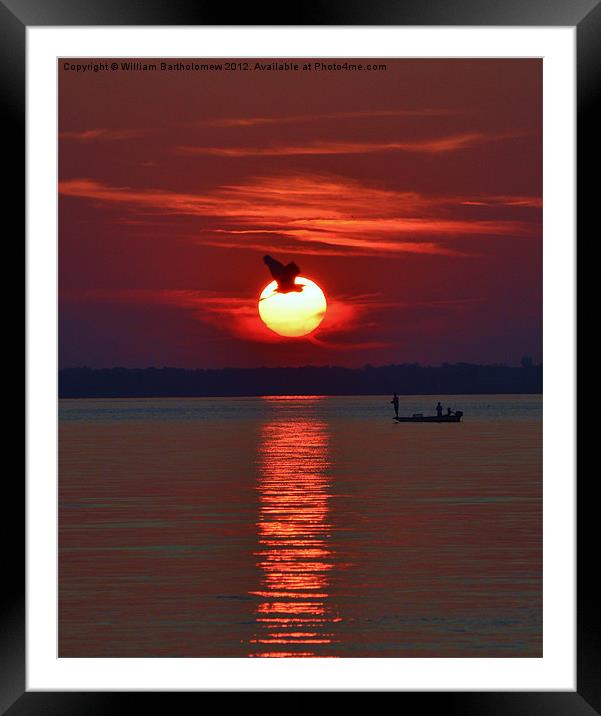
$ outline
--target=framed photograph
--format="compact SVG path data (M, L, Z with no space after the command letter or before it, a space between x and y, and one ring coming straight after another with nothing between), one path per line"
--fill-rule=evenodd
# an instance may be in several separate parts
M364 9L308 9L295 16L226 18L224 11L89 3L3 3L4 94L14 137L26 138L27 410L26 525L14 524L12 534L26 534L26 561L11 576L4 618L3 706L10 714L108 712L138 708L141 699L172 698L196 691L396 691L406 699L436 699L438 707L464 713L594 713L600 708L598 638L586 550L592 539L590 485L576 485L576 215L583 226L593 205L591 183L576 184L576 127L579 173L596 157L601 26L599 3L591 1L540 7L485 3L460 7L380 4ZM22 208L23 146L15 140L9 206Z

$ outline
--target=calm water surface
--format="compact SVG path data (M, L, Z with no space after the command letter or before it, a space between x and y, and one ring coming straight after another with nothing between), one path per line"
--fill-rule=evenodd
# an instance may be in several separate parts
M59 545L59 656L64 657L216 656L283 657L533 657L542 656L542 401L540 396L445 396L442 405L465 411L461 424L396 424L391 418L390 396L353 397L123 400L68 400L60 402ZM401 396L400 414L432 413L436 400L429 396Z

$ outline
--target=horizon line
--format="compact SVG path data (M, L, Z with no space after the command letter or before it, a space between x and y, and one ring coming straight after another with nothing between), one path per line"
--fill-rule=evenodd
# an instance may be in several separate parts
M512 364L498 362L486 363L459 361L453 363L445 361L439 364L435 364L415 362L375 364L366 363L361 366L348 366L333 364L276 365L270 366L264 365L252 366L192 367L194 368L169 365L157 366L130 366L116 365L108 367L94 367L86 365L66 366L59 368L58 372L73 370L106 371L115 370L129 370L133 371L144 370L210 371L239 370L277 370L322 369L365 370L372 370L384 368L397 367L442 368L464 366L474 367L521 368L527 367L520 363ZM531 359L531 363L528 367L535 368L542 368L542 361L537 363Z

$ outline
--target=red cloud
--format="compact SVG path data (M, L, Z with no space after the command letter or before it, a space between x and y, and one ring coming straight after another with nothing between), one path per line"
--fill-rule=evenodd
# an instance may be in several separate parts
M101 141L114 141L125 140L147 135L149 131L132 129L116 130L96 128L79 131L66 131L60 133L60 139L71 139L82 142Z
M243 127L303 123L327 120L338 121L348 119L368 119L385 117L420 116L444 116L457 113L457 111L441 109L401 109L397 110L376 110L349 112L317 113L309 115L305 115L238 117L230 117L216 118L199 122L195 125L202 127L219 127L223 128L234 127L238 128Z
M539 197L480 196L476 197L428 196L415 193L394 191L339 177L319 175L285 175L253 178L241 183L221 186L211 191L197 194L172 192L158 189L134 189L130 187L111 187L89 179L68 180L60 183L59 189L62 195L127 206L134 220L151 215L186 215L204 219L198 230L198 242L214 246L272 251L276 242L279 249L297 253L373 255L407 253L461 255L449 242L455 237L488 235L507 236L539 235L539 221L507 219L471 219L464 216L470 205L487 206L502 207L538 207ZM465 208L461 219L453 213L459 207Z
M406 142L314 142L302 145L284 145L253 147L209 147L185 146L179 147L179 151L191 155L209 155L227 157L273 156L318 155L354 154L377 153L395 151L419 153L436 153L457 151L470 148L488 142L509 138L505 135L501 135L477 133L466 133L458 135Z
M387 347L387 343L378 337L382 312L394 311L397 317L402 310L406 316L419 310L423 322L423 310L434 312L439 318L452 312L463 311L481 300L473 298L442 300L411 303L385 299L380 293L327 296L328 308L322 324L311 334L305 337L292 339L279 336L267 328L260 319L257 306L257 296L227 294L204 290L98 289L61 290L61 301L81 303L154 304L171 306L190 312L194 319L235 337L261 343L282 343L301 340L342 351ZM359 325L362 331L374 329L376 334L369 339L358 342L353 337Z
M259 317L257 305L258 296L235 296L209 291L198 290L102 289L61 291L61 301L68 302L148 304L168 305L190 311L196 320L215 327L219 330L244 339L259 342L279 343L291 341L274 333L265 326ZM357 320L362 318L364 326L368 314L391 306L390 302L383 301L378 295L359 295L357 296L328 297L328 308L323 322L316 332L300 340L327 340L332 345L350 348L350 344L338 342L338 337L357 327Z

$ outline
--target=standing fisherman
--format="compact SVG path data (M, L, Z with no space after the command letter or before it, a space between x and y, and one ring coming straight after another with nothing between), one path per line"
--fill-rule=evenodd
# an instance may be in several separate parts
M394 408L396 418L399 414L399 399L397 393L395 392L393 396L393 399L390 401Z

